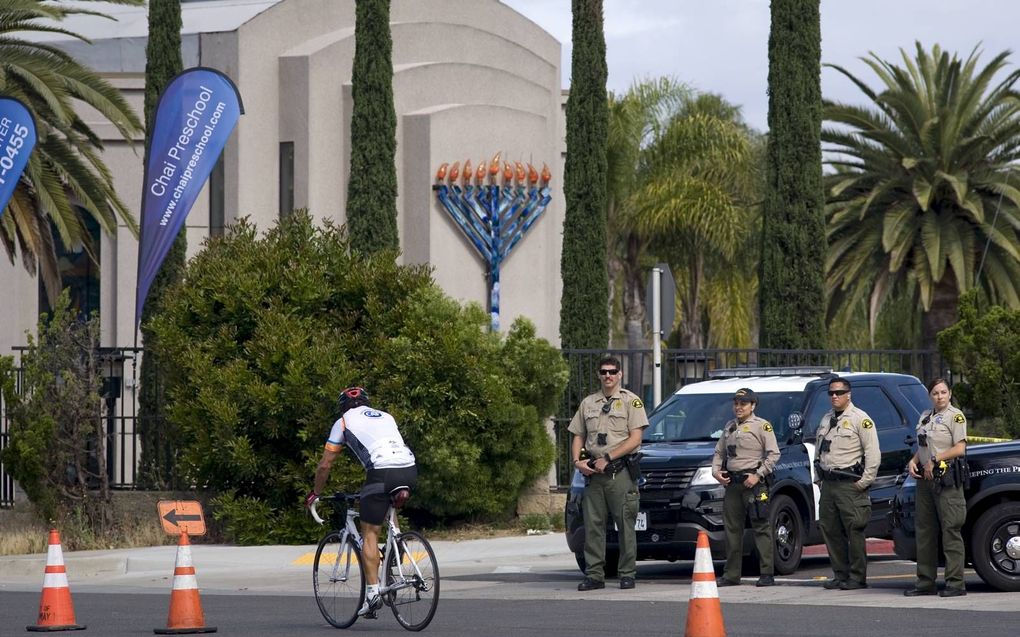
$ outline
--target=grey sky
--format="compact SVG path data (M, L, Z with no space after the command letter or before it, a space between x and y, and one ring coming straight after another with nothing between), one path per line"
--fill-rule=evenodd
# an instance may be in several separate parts
M670 75L700 90L722 94L728 101L742 106L747 122L760 130L766 130L767 96L769 0L603 0L609 74L608 89L622 93L637 79ZM981 61L987 63L995 54L1017 46L1014 32L1020 16L1020 3L1013 0L821 0L822 62L841 65L874 87L878 80L860 59L871 51L886 59L899 60L900 47L913 54L915 40L929 47L935 43L966 58L975 46L981 45ZM571 29L570 0L501 0L548 31L563 43L564 86L569 85L570 35ZM822 87L825 98L858 104L866 102L859 90L835 71L822 68ZM1010 55L1011 69L1020 64L1020 54Z

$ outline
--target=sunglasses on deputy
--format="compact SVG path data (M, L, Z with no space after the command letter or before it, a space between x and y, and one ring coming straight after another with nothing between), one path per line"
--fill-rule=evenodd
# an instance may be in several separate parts
M829 396L842 396L848 393L850 393L850 390L843 389L841 390L829 390L828 393Z
M614 375L618 373L620 369L607 368L609 369L599 369L597 373L601 376L610 375Z

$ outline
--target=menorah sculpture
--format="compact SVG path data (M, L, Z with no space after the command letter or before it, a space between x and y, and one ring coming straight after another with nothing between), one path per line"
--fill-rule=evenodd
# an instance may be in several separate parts
M448 167L444 162L438 170L433 188L440 202L488 265L489 305L492 331L499 331L499 308L500 266L523 237L541 216L551 200L548 184L551 177L548 167L544 165L541 174L529 163L526 172L522 162L517 161L513 167L506 161L500 170L500 152L487 164L483 159L473 174L470 160L465 161L462 172L459 161ZM497 183L502 171L502 185Z

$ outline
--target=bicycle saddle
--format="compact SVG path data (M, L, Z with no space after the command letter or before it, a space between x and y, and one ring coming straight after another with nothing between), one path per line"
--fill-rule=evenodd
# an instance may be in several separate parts
M411 495L411 490L407 487L397 487L390 492L391 501L394 508L399 509L407 502Z

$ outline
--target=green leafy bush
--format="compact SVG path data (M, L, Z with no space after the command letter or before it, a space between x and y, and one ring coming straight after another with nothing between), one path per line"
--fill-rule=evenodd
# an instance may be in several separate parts
M44 521L72 525L83 533L104 534L112 525L112 511L107 473L101 385L98 318L79 320L70 305L68 291L64 290L58 298L51 316L39 321L37 339L28 333L28 348L21 357L23 376L20 391L15 391L12 358L0 357L0 382L10 421L9 443L1 456L6 468L23 489Z
M953 372L965 379L954 388L954 396L963 407L976 411L981 417L998 423L1000 430L986 432L993 435L1006 435L1013 438L1020 437L1020 424L1014 416L1020 406L1020 311L995 305L986 307L978 299L977 292L972 290L961 297L959 306L960 318L958 322L937 335L939 346Z
M407 514L431 519L491 518L510 514L520 493L550 467L554 449L542 422L553 413L566 379L566 367L557 351L536 336L532 324L520 318L504 337L487 332L488 317L478 305L462 306L442 294L425 266L397 266L394 252L351 256L344 231L328 223L317 227L306 213L297 211L264 235L244 221L222 238L210 240L205 250L189 263L183 284L172 292L153 324L159 350L170 366L167 414L177 431L178 469L194 487L218 492L216 515L232 538L244 543L310 541L316 534L301 504L335 414L335 398L344 387L355 384L367 386L375 405L393 413L418 460L420 479ZM360 487L364 471L346 453L335 467L328 489L351 491Z

